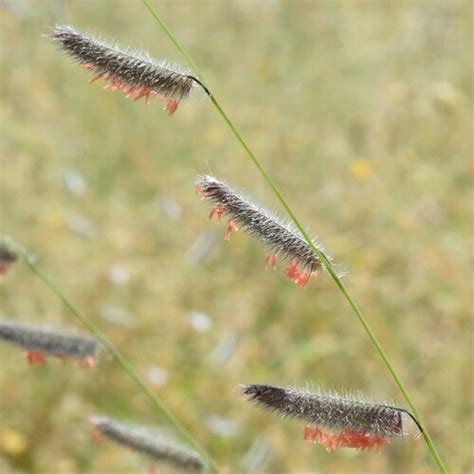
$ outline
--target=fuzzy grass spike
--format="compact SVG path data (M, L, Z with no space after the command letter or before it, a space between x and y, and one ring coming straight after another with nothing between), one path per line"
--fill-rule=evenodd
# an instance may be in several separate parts
M191 75L189 71L182 70L169 64L165 61L157 61L144 52L124 49L80 32L71 26L55 26L50 29L50 37L60 45L61 49L84 69L93 73L90 83L100 79L105 79L108 83L105 88L109 90L121 90L126 97L132 97L135 101L144 98L147 102L152 97L157 97L166 101L166 109L170 115L175 112L181 100L187 98L195 85L199 84L207 92L198 79Z
M25 349L28 362L31 364L39 364L46 363L46 356L54 356L63 359L71 358L78 359L81 367L86 368L91 368L95 363L95 356L98 345L98 341L93 337L70 333L47 326L41 326L5 320L0 320L0 338L19 346Z
M178 444L173 440L167 438L160 434L154 432L147 427L135 425L128 425L104 416L98 416L90 418L99 436L104 436L119 444L145 455L152 460L164 462L177 468L180 472L184 471L198 473L204 472L205 468L205 464L199 455L195 452ZM151 473L155 470L151 468Z
M306 286L311 276L318 273L323 267L318 257L298 231L289 223L274 215L269 211L260 207L233 189L224 182L210 175L197 176L195 183L195 191L211 203L209 218L216 217L219 222L224 215L228 218L225 239L229 241L231 234L241 228L253 237L263 242L270 252L266 260L267 268L276 268L277 259L281 258L287 262L285 273L288 278L302 288ZM321 246L317 244L321 252Z
M397 407L369 402L358 395L347 395L342 397L335 393L312 392L266 385L247 385L241 387L242 392L249 400L266 409L277 412L282 416L296 418L307 423L304 435L305 441L323 444L328 451L341 447L347 447L362 450L380 447L390 442L393 438L402 437L419 431L414 418L407 410Z

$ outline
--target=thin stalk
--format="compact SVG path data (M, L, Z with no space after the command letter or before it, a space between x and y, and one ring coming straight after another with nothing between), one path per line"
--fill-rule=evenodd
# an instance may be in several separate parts
M2 239L19 254L32 272L59 298L67 309L97 338L115 359L122 368L132 380L147 397L155 408L159 410L177 430L183 438L193 446L207 461L210 467L216 472L221 472L217 464L190 432L175 416L162 400L152 392L138 372L121 352L115 346L91 321L87 319L45 272L39 268L32 257L27 252L24 248L9 239Z
M321 261L348 302L373 344L375 348L412 411L420 428L428 448L439 469L443 474L448 472L446 467L420 417L417 409L409 393L373 331L358 305L334 270L329 260L318 250L281 193L263 166L254 154L232 121L224 111L214 94L210 90L200 70L151 4L149 0L141 0L189 65L195 71L208 94L212 103L227 125L244 149L251 160L286 212L293 223Z

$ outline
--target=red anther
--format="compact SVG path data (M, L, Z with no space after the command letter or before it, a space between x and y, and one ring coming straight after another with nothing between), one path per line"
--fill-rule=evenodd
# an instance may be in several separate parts
M208 195L205 193L203 193L201 187L198 185L196 185L194 189L195 194L199 194L201 199L202 200L206 200L208 199Z
M91 64L85 63L87 64L82 64L79 66L87 71L94 71L96 67Z
M139 100L147 94L146 88L143 87L139 89L136 96L134 97L134 101L138 101Z
M223 214L225 212L225 208L222 206L217 205L210 208L209 215L208 217L211 221L215 214L217 217L218 222L220 222Z
M107 79L114 85L116 86L122 82L122 80L119 76L115 74L111 74Z
M297 262L295 259L292 259L287 265L285 270L285 274L289 280L294 281L296 281L299 276L299 272L300 273L298 269Z
M180 102L174 99L170 99L172 100L169 100L165 108L169 115L170 115L174 114L178 107L179 103Z
M276 268L277 254L273 254L266 257L266 268L269 269L274 269Z
M92 83L102 78L104 74L105 73L100 73L92 77L89 81L89 83Z
M92 433L92 437L93 441L97 444L99 444L101 443L103 439L102 435L98 430L94 430Z
M232 220L233 219L229 219L228 222L226 231L224 239L229 241L232 234L232 233L236 232L239 230L238 228Z
M79 359L79 365L81 368L88 369L92 368L95 364L95 360L94 357L90 356L87 356L87 357Z
M134 101L138 101L139 100L144 96L145 96L147 92L145 87L142 87L138 89L137 94L134 98Z
M311 443L318 443L323 445L327 451L331 451L341 447L353 448L360 450L365 450L373 448L378 448L390 442L390 439L385 437L372 435L365 433L352 430L344 430L339 433L326 433L317 428L305 427L304 436L304 440Z
M137 91L137 87L135 86L131 86L128 90L124 91L124 94L126 98L128 98L134 93Z
M299 288L300 288L304 289L309 281L310 278L312 274L312 272L301 272L296 282Z
M29 364L33 365L42 364L46 364L47 360L46 356L42 353L37 351L27 351L26 353L26 357Z
M0 263L0 275L3 275L7 273L10 267L10 264L6 263Z
M139 92L135 97L134 100L136 101L144 97L146 102L148 103L150 98L151 90L147 87L143 86Z
M113 76L109 79L110 83L104 87L104 89L114 91L116 90L120 90L124 89L127 85L127 83L121 79L122 78L115 76Z
M288 264L286 268L285 273L288 279L294 282L301 288L305 288L312 274L312 271L306 272L301 272L298 267L297 261L293 258Z
M150 99L153 95L153 91L151 89L147 88L145 88L145 93L144 98L146 103L148 104L150 100Z
M103 88L107 90L112 89L115 85L116 79L117 81L117 76L116 76L112 74L108 74L105 78L106 83Z
M99 72L89 79L89 83L93 83L98 80L104 77L107 82L104 86L103 89L110 91L122 90L126 98L133 97L134 101L137 101L144 97L147 104L151 98L155 97L161 100L164 100L164 96L158 92L153 90L146 86L129 85L125 80L113 73ZM179 101L175 99L169 99L166 104L165 109L169 115L173 115L179 107ZM80 66L87 71L95 71L96 69L93 65L85 64ZM2 273L0 267L0 275Z
M331 449L336 449L337 446L334 446L334 435L329 434L322 431L318 428L310 428L309 426L305 426L304 433L304 440L308 443L317 443L321 444L325 447L327 451L331 451Z
M391 439L380 436L376 436L361 432L350 430L345 430L339 434L341 442L341 446L346 447L353 448L361 450L365 450L375 448L379 448L385 444L389 443Z
M126 87L127 87L127 83L121 80L119 81L118 81L116 85L117 89L122 90Z

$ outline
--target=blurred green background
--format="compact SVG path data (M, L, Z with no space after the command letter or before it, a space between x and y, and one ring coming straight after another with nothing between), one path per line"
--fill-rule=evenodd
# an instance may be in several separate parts
M1 1L1 228L38 256L41 265L80 309L112 339L177 416L229 473L367 473L436 472L422 438L395 442L377 454L342 449L332 453L303 442L303 424L260 411L238 395L239 383L268 383L362 391L374 398L404 405L404 401L348 305L328 275L322 274L301 291L284 277L282 265L275 272L265 271L265 249L242 232L224 242L224 225L207 221L207 207L193 194L194 175L210 170L272 209L279 209L275 199L203 93L198 91L169 118L158 101L135 103L117 92L105 92L43 36L48 25L66 23L125 45L146 49L154 56L182 64L180 56L140 1ZM206 80L283 193L301 221L324 242L326 249L348 272L345 279L410 391L451 472L473 472L471 269L472 222L472 3L459 1L367 2L193 1L153 2L206 76ZM166 428L167 424L112 359L103 354L91 372L52 359L47 366L28 367L19 349L0 342L0 472L5 473L146 473L147 461L110 443L94 444L87 418L96 413ZM1 316L77 330L82 328L52 293L20 263L0 284Z

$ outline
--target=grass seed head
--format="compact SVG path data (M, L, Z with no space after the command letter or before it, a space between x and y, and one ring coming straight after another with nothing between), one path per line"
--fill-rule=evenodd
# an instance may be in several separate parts
M0 338L19 346L27 350L27 355L29 363L44 363L46 360L45 356L49 355L57 357L79 359L82 367L92 367L98 345L98 341L93 337L70 333L47 326L39 326L5 320L0 320Z
M143 454L152 460L165 462L181 470L185 470L189 472L203 472L205 468L205 464L199 455L193 451L160 434L156 433L147 427L135 425L130 425L122 423L104 416L97 416L91 418L92 423L99 434L114 441L119 444L125 446Z
M122 90L126 97L131 97L137 100L144 98L148 101L150 97L154 96L165 99L167 103L166 108L170 115L175 112L180 101L188 97L194 85L200 83L187 71L181 70L169 64L165 61L157 61L146 53L132 50L125 50L113 45L82 33L70 26L55 26L50 29L50 37L60 45L61 49L84 69L93 73L92 82L102 78L109 82L105 89L114 90Z
M311 247L295 228L290 223L285 221L253 203L241 194L234 190L224 182L210 175L200 175L195 182L195 190L205 199L210 201L211 205L209 218L216 216L219 222L223 215L228 216L227 230L225 238L229 239L231 234L240 228L255 238L263 242L270 252L270 256L267 259L267 268L275 268L278 256L287 261L285 273L287 277L301 287L305 287L311 275L318 273L323 267L318 257ZM322 252L321 245L314 242L318 249Z
M249 400L266 409L278 412L281 416L297 418L307 423L305 434L305 440L312 442L319 442L325 445L328 450L338 447L351 447L359 449L366 449L380 446L388 442L395 437L401 437L413 432L415 423L413 417L404 409L386 405L372 403L359 396L349 395L342 397L334 393L312 392L266 385L246 385L241 388L242 392ZM323 432L320 428L328 429L329 433Z

